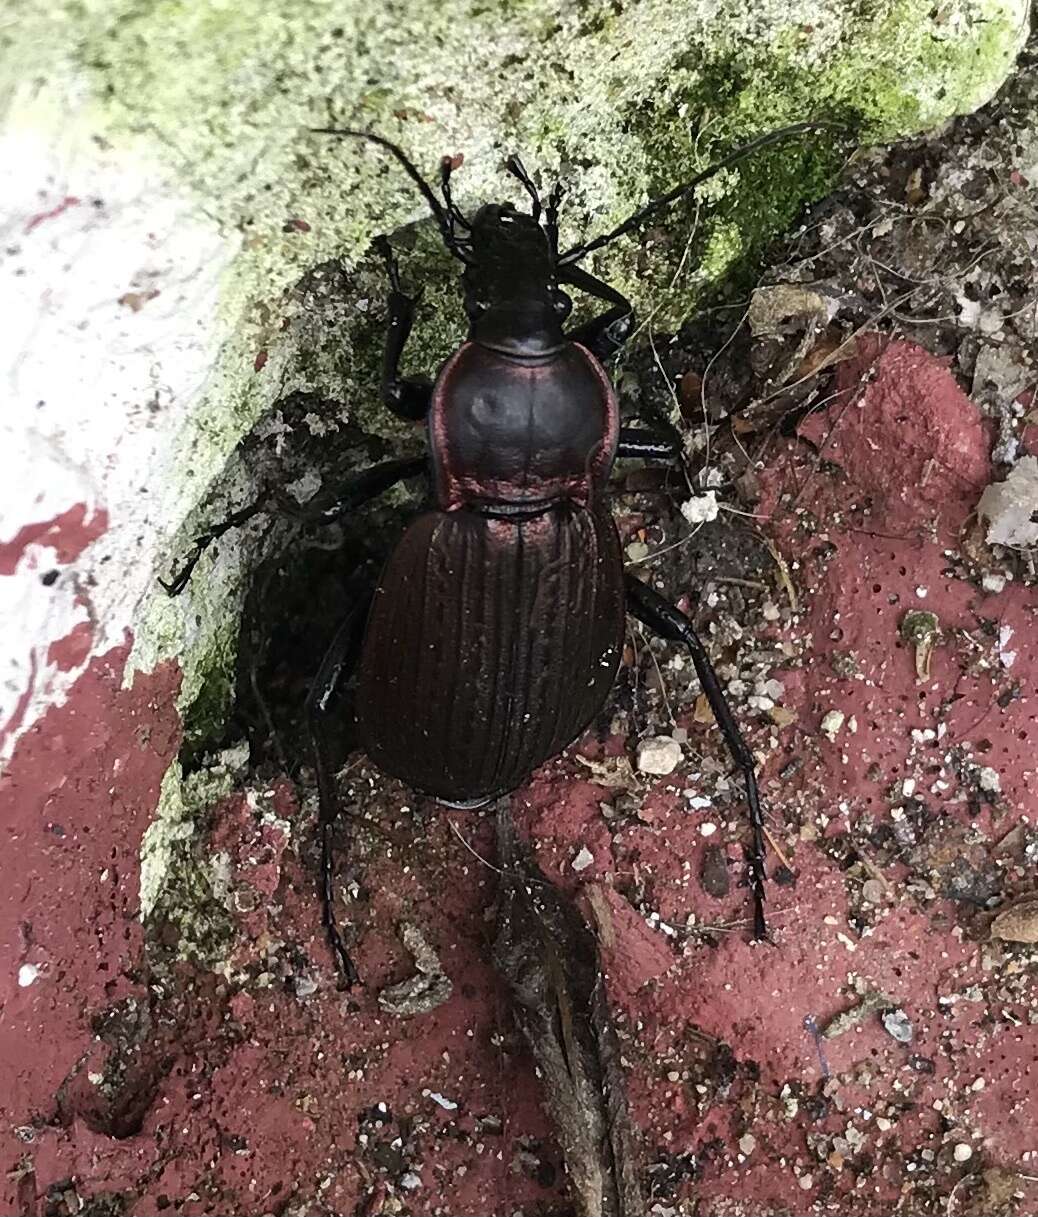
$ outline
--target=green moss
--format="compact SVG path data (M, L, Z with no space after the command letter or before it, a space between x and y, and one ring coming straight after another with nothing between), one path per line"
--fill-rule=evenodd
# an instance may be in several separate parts
M204 852L202 831L215 804L231 792L247 758L247 750L227 750L207 768L184 777L179 764L173 764L164 777L155 817L144 836L141 853L141 910L146 925L169 927L175 932L177 956L210 966L225 958L234 933L226 902L229 885L229 864L226 858Z

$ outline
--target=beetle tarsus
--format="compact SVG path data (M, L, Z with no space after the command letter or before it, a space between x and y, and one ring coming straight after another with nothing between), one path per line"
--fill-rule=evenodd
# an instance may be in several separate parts
M322 824L322 921L326 931L337 969L347 990L360 982L359 974L345 946L334 915L334 861L332 835L333 825L329 822Z
M235 512L197 537L194 542L189 556L169 581L160 580L160 584L170 597L177 597L187 585L197 564L208 547L216 540L232 529L240 526L270 508L268 496L264 496L256 502Z
M317 780L321 839L321 875L322 919L337 968L347 987L359 982L359 977L342 940L335 913L333 830L339 815L339 803L329 751L325 725L334 699L355 659L368 609L368 600L359 600L351 608L325 655L308 695L306 708Z
M688 648L702 688L732 757L744 780L752 833L748 864L748 876L754 904L753 938L756 942L768 939L764 910L766 873L764 825L753 756L743 738L706 651L689 618L650 587L629 574L625 579L630 613L664 639L684 644Z

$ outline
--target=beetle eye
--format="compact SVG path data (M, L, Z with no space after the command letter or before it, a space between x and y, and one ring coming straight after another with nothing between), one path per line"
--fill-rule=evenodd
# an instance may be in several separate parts
M553 296L553 306L556 313L561 317L567 316L571 310L572 306L572 301L564 292L556 291Z

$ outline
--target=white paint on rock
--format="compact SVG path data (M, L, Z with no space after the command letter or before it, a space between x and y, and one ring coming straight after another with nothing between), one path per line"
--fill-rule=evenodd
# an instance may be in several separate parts
M7 759L18 738L51 705L61 702L85 664L62 672L49 657L50 647L81 622L91 622L90 658L128 640L145 598L155 593L155 579L173 528L190 505L175 463L176 437L206 386L218 343L217 304L221 276L238 247L201 214L195 202L172 187L165 172L131 140L106 143L98 114L81 97L25 91L14 100L0 135L0 314L3 318L4 403L0 416L0 545L10 544L22 529L85 504L87 528L107 512L108 530L65 567L45 541L26 546L12 575L0 576L0 760ZM44 586L40 576L56 568L62 572L52 587Z

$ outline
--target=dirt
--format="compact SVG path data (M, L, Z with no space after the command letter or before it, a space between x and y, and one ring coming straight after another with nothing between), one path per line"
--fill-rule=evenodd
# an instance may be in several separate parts
M644 330L619 380L626 410L683 417L689 454L684 475L627 466L618 472L616 510L629 563L692 613L759 763L769 831L769 944L750 943L742 791L687 658L632 626L618 688L598 724L512 796L512 815L545 874L576 899L599 938L651 1214L1038 1214L1038 1003L1035 942L991 933L996 917L1028 908L1038 861L1034 551L989 544L974 509L986 485L1038 450L1038 182L1038 47L1033 43L1021 71L991 106L929 138L855 156L841 189L811 212L748 293L721 299L672 341ZM532 1061L491 961L497 884L494 825L484 813L445 810L381 775L342 737L339 907L364 984L348 995L338 988L320 922L312 776L300 756L298 701L348 586L331 543L311 539L262 573L250 608L232 739L246 734L252 753L236 790L211 808L195 848L222 859L220 902L232 929L220 966L182 962L175 926L140 927L135 908L140 839L181 728L168 707L175 671L120 688L118 653L25 739L4 780L25 814L3 821L34 862L3 895L4 936L20 939L21 984L5 988L0 1047L2 1210L30 1214L566 1214L566 1176ZM662 778L636 770L637 741L661 735L681 744L681 766ZM372 559L400 521L390 508L334 540ZM86 715L109 735L85 741L83 767L47 756L42 739L72 739ZM417 973L437 979L411 1013L390 1012L378 998ZM904 618L919 610L937 617L925 654ZM213 763L202 738L187 753L195 768ZM275 608L274 642L262 630L264 605ZM303 553L317 580L295 580ZM365 442L346 435L347 465Z

